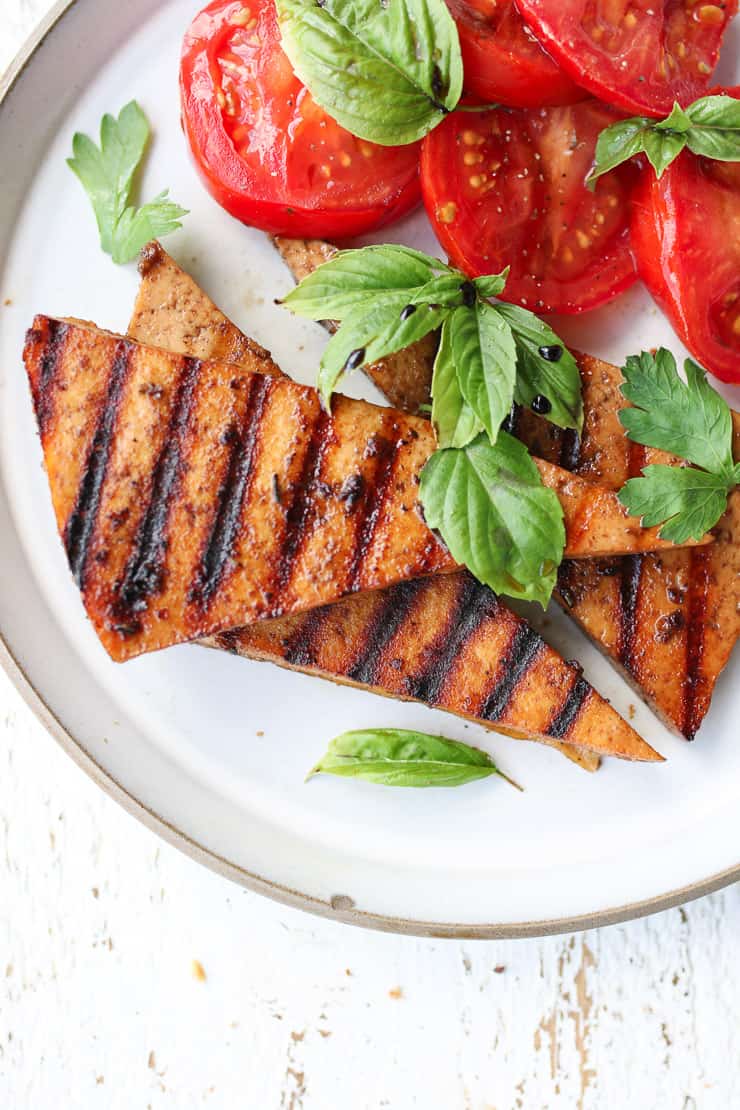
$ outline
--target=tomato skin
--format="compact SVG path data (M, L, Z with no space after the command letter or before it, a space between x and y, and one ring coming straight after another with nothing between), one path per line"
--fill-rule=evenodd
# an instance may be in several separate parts
M388 224L415 207L419 202L418 143L393 149L360 142L323 113L294 74L280 45L273 0L213 0L193 21L184 39L180 70L181 120L198 172L217 202L240 221L273 234L345 240ZM237 49L246 60L239 84L226 84L222 73ZM328 168L331 160L337 180L323 178L313 171ZM354 169L344 170L334 160L336 152L349 164L354 157ZM234 119L232 92L239 100L241 119ZM254 32L244 25L245 13L253 12ZM242 152L234 136L242 133Z
M426 210L437 236L453 263L473 278L512 267L502 298L537 312L573 314L599 307L630 286L638 277L629 248L629 200L637 169L631 164L619 168L598 181L593 194L583 184L592 163L597 135L616 118L612 110L592 99L572 106L523 110L503 108L452 114L423 140L421 159L422 189Z
M584 99L588 94L571 80L556 64L534 38L522 20L512 0L445 0L458 27L464 67L465 90L469 95L486 104L501 103L516 107L534 107L569 104Z
M650 167L645 168L633 196L631 240L640 276L690 352L703 367L724 382L740 383L740 240L735 229L740 228L740 166L706 161L685 150L664 172L659 181ZM728 92L740 99L739 88Z
M653 3L630 4L625 0L612 0L607 4L595 4L590 0L516 0L522 16L540 42L567 74L597 97L629 114L668 116L676 100L684 107L705 93L716 64L725 28L738 10L738 0L709 0L705 3L688 0L657 0Z

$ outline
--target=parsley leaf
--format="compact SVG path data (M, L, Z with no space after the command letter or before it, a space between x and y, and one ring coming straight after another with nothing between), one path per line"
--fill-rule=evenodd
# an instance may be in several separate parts
M453 787L496 774L519 789L518 785L501 773L487 753L458 741L415 731L392 728L347 731L332 741L326 753L309 774L308 778L321 773L357 778L377 784L398 787Z
M523 444L505 432L499 432L495 446L482 434L464 448L440 450L431 456L421 473L420 497L428 527L438 531L455 559L468 567L477 578L496 592L547 605L554 587L565 544L565 533L562 508L556 494L544 485L537 467Z
M689 358L685 361L686 383L679 377L675 359L670 351L660 348L654 355L645 352L627 359L623 372L625 380L621 392L636 407L620 410L620 420L630 438L635 442L677 455L706 470L729 476L734 468L732 449L732 421L729 407L722 397L707 383L705 371Z
M150 238L160 237L180 227L180 219L188 212L167 198L167 191L162 192L152 201L138 209L129 205L135 173L141 164L150 137L150 129L144 113L134 100L121 110L117 119L109 114L104 115L101 123L99 148L86 134L76 133L73 138L73 157L66 161L88 193L96 217L102 249L117 263L132 261Z
M622 409L620 420L631 440L678 456L694 465L687 467L653 464L643 468L642 477L630 479L620 493L620 500L632 515L641 517L644 526L651 527L663 523L660 537L679 544L691 539L698 540L715 525L726 510L728 495L740 479L740 464L734 463L732 418L728 403L707 383L705 371L689 358L685 363L686 383L679 377L674 356L662 347L653 355L646 352L629 358L624 368L623 394L635 407Z
M684 544L690 539L699 540L713 527L725 512L728 492L728 481L722 476L694 468L655 464L644 467L643 476L628 480L620 494L620 500L631 514L641 518L643 526L650 527L663 523L660 537L678 544Z

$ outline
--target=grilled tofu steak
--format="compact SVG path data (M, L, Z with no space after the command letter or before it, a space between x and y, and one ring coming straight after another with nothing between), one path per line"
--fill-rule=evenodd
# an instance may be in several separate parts
M500 600L463 572L406 584L344 600L309 613L262 622L241 630L230 630L204 642L248 658L268 661L288 668L396 698L411 699L452 712L514 736L550 744L587 769L596 770L600 754L647 760L659 758L593 689L574 665L567 663ZM246 339L157 243L146 250L141 270L142 280L129 328L131 338L203 360L241 347Z
M28 333L24 352L59 529L90 617L108 652L118 660L254 621L317 607L351 594L458 568L447 550L424 523L418 500L418 474L436 446L429 421L338 395L329 414L323 408L316 390L262 372L265 360L258 354L239 364L199 360L137 343L90 326L38 316ZM574 558L667 546L623 511L615 494L541 461L542 479L557 492L564 510L567 554Z
M708 710L716 683L740 635L740 493L731 496L727 513L715 530L716 541L708 550L685 550L662 554L635 554L629 557L585 563L563 562L560 573L560 590L555 598L610 658L664 722L688 739L693 739ZM586 355L578 357L583 383L585 425L582 436L561 429L527 411L520 409L515 433L540 457L611 489L618 489L648 462L669 461L666 456L630 443L618 419L618 411L627 404L621 393L622 374L618 368ZM275 245L298 282L337 249L321 241L280 240ZM414 393L414 410L428 401L434 353L418 371L419 391ZM733 413L736 460L740 458L740 415Z

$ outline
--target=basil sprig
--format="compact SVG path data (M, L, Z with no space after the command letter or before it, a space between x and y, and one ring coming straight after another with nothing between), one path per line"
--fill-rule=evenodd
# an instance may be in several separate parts
M439 449L429 459L420 477L420 499L429 526L439 532L455 559L496 592L548 604L565 544L562 508L554 492L546 488L524 445L500 430L514 403L527 404L561 427L582 429L581 379L575 361L549 326L523 308L488 301L504 291L508 272L471 279L439 260L401 246L387 245L340 252L302 281L283 301L295 313L315 320L336 319L340 326L326 348L319 370L319 388L326 406L344 372L379 360L440 328L440 340L433 371L431 415Z
M689 358L685 362L686 382L679 377L675 360L670 351L662 348L653 355L646 352L628 359L624 369L623 395L635 406L620 411L620 420L631 440L681 457L693 465L689 467L654 464L644 468L641 477L628 480L620 494L620 499L631 514L642 518L643 525L650 527L662 524L661 537L679 544L699 539L716 524L725 511L729 494L740 481L740 465L734 462L732 416L727 402L708 384L704 370Z
M337 0L276 0L283 47L298 77L308 88L316 102L342 126L361 139L385 145L408 144L423 137L456 106L462 92L462 61L457 28L443 0Z
M340 327L327 346L319 370L319 388L326 406L344 372L375 362L442 327L442 336L433 379L433 420L441 447L465 446L485 427L492 442L515 400L528 405L538 396L548 419L562 427L580 429L583 421L580 375L574 359L549 326L527 310L506 304L491 304L487 299L504 291L509 270L470 281L463 273L424 253L392 243L339 252L301 281L283 300L292 313L313 320L339 320Z
M348 731L332 741L326 753L309 774L308 778L321 773L357 778L381 785L401 787L453 787L496 774L517 788L522 789L498 769L489 755L483 751L460 742L416 731L388 728Z
M638 154L645 154L658 178L683 149L687 148L695 154L716 160L732 162L740 161L740 100L724 94L702 97L685 109L676 102L668 118L660 121L646 117L635 117L617 122L601 132L596 146L594 167L587 180L587 185L593 189L598 178Z

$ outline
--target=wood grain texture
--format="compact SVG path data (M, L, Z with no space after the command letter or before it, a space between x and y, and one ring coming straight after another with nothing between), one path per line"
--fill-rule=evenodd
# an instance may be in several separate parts
M0 1105L5 1110L192 1110L413 1110L596 1110L626 1107L655 1110L727 1110L740 1104L740 886L646 920L581 935L523 942L433 942L366 933L318 921L239 890L161 844L93 786L57 748L0 673ZM0 0L0 68L49 5L45 0Z

